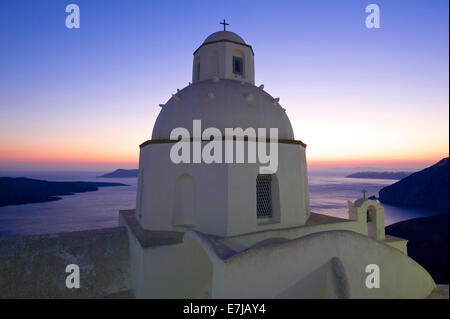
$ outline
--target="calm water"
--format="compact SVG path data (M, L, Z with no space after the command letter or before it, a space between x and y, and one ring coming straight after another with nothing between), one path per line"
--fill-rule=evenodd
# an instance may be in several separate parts
M309 175L309 181L310 203L311 211L314 212L344 218L348 218L347 201L356 199L362 197L361 189L367 190L367 197L374 195L378 197L378 191L382 188L396 182L396 180L366 179L326 176L319 176ZM427 216L438 214L430 211L410 209L397 207L385 204L381 204L384 206L385 218L385 226L401 221L418 217Z
M123 209L130 209L135 208L137 178L116 179L102 178L96 178L100 173L71 173L67 173L0 173L0 176L20 176L55 181L82 181L115 182L126 184L129 186L111 187L104 187L94 192L80 193L68 196L63 196L61 200L50 202L14 206L0 207L0 237L72 231L99 228L113 227L118 225L118 210ZM309 177L310 204L312 212L347 218L347 200L352 200L360 198L362 188L368 191L367 196L376 195L381 188L396 181L390 180L358 179L330 176L320 176L312 174ZM399 208L384 204L385 210L385 224L388 225L403 220L434 214L430 212Z
M118 179L108 178L96 178L100 173L68 173L28 174L7 174L11 176L20 176L55 181L83 181L106 182L117 182L130 186L106 187L101 187L98 191L75 194L61 197L61 200L41 203L0 207L0 237L61 232L112 227L118 226L118 211L122 209L133 209L136 205L136 178L122 178Z

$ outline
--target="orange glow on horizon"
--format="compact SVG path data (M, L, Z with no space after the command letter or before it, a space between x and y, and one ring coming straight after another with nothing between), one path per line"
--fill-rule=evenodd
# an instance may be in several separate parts
M81 166L86 167L91 166L102 167L133 168L137 168L139 163L138 149L133 154L116 149L117 150L84 150L82 155L73 150L69 152L59 149L52 152L41 153L36 150L32 152L24 150L20 152L5 154L0 155L0 163L7 164L20 164L24 166L31 164L41 164L46 165ZM409 157L393 156L384 158L380 155L379 157L341 158L334 157L326 158L319 158L307 157L308 170L322 170L336 168L345 168L368 167L392 169L396 168L413 169L419 169L431 166L443 158L449 156L447 152L437 153L441 155L422 156L413 158Z
M91 169L132 168L137 168L139 160L139 145L147 139L136 137L146 135L139 131L123 130L110 130L108 138L106 133L96 135L92 132L83 132L84 135L62 136L58 134L53 134L42 136L39 132L31 139L27 136L19 136L14 140L2 140L0 146L3 151L0 155L0 170L33 167L37 169L40 165L46 169L60 168L69 169L73 167L91 170ZM324 134L324 128L320 126L313 126L310 122L309 135L303 140L307 143L306 154L308 170L323 170L337 168L366 167L393 169L421 169L427 167L448 156L448 138L444 137L431 143L430 139L420 141L412 139L392 142L393 138L376 139L364 138L355 138L351 132L343 132L336 129L335 134L330 130ZM330 136L334 136L334 140L330 140ZM367 140L376 142L366 143ZM440 133L435 136L444 136ZM335 138L340 134L341 138Z

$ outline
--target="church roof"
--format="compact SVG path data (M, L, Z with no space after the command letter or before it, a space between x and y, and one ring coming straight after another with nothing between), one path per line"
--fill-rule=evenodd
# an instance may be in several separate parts
M208 36L203 43L205 44L211 42L221 41L226 40L243 44L246 44L244 40L238 35L235 33L228 31L218 31Z
M202 47L208 44L210 44L224 41L227 42L231 42L236 44L240 44L250 48L252 50L252 54L254 55L253 48L244 41L240 36L233 32L227 31L218 31L208 36L200 46L195 50L194 54Z
M243 129L249 128L266 128L266 133L269 138L269 128L278 128L278 139L294 140L294 136L290 121L284 110L275 99L261 88L248 83L244 83L240 81L227 79L221 79L217 81L207 80L197 82L188 86L174 95L162 108L154 125L152 139L169 139L172 129L179 127L186 128L193 137L192 130L193 120L201 120L202 129L214 127L220 130L224 137L225 128L235 128L239 127Z

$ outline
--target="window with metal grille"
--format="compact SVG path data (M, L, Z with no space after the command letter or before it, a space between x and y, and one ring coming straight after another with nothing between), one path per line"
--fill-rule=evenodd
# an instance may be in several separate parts
M257 218L272 218L272 192L271 187L272 176L267 174L261 174L257 176L256 188L257 202Z

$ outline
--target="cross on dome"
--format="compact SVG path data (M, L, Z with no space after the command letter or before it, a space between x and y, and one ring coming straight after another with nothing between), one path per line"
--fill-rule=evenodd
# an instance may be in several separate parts
M223 22L219 23L222 24L224 27L224 31L226 31L226 26L230 24L225 22L227 21L224 19Z

